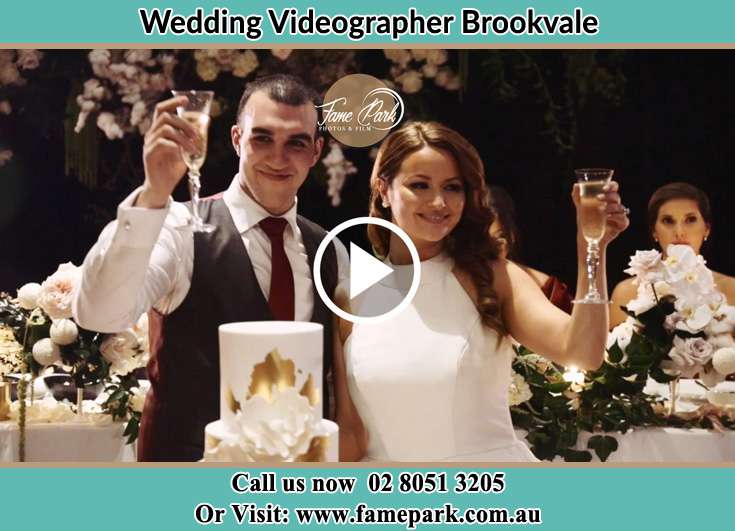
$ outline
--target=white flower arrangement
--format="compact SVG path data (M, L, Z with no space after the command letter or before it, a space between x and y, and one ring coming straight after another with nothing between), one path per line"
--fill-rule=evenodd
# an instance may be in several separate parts
M514 371L512 373L511 382L508 393L509 406L515 406L524 403L533 397L530 387L522 375Z
M390 71L391 77L405 94L415 94L421 90L425 79L432 79L435 85L449 91L456 91L462 86L459 76L446 64L449 58L447 50L437 49L417 49L413 50L397 49L386 49L383 54L392 64Z
M76 100L80 110L75 128L75 132L81 132L91 114L97 113L96 125L110 140L123 138L127 134L133 132L145 134L151 124L154 104L169 90L173 87L173 75L177 60L175 53L155 52L141 49L112 51L103 49L90 51L88 58L95 77L88 79L84 84L82 93L77 96Z
M99 403L86 413L97 411L108 419L87 419L97 424L118 419L128 420L126 434L130 443L136 438L144 396L138 389L139 383L133 371L146 365L149 357L148 322L147 315L143 315L131 329L114 334L103 334L83 329L73 320L71 305L82 279L81 270L72 263L64 263L43 282L25 284L18 290L16 299L5 293L0 295L0 376L15 373L40 375L52 366L57 366L69 374L79 387L100 383L105 386L104 403ZM40 410L29 410L30 414L53 418L58 408L43 404Z
M643 338L658 338L645 344L657 360L657 365L667 376L699 377L708 387L716 384L735 371L735 363L731 363L731 347L735 346L733 335L735 328L735 307L728 305L723 295L717 290L712 273L706 266L705 260L686 245L670 245L666 250L666 259L656 250L639 251L632 257L625 272L634 276L638 294L625 308L630 316L609 334L607 348L609 361L613 347L617 347L615 359L622 353L623 358L614 360L619 365L627 361L632 338L636 334ZM717 363L713 360L718 352ZM641 349L639 341L635 348Z

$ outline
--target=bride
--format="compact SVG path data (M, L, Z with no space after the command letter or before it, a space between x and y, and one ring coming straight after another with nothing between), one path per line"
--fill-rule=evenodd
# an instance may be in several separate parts
M499 243L488 234L493 215L485 203L486 189L483 164L475 148L458 133L436 122L413 122L392 133L381 145L373 172L370 214L394 222L410 236L421 258L420 288L410 306L392 319L378 323L352 324L338 318L335 337L335 381L341 457L342 461L381 460L445 461L450 460L529 461L536 460L524 443L516 439L509 412L507 397L513 353L509 336L561 365L593 370L602 362L608 323L608 305L577 305L570 316L550 303L531 277L512 262L499 258ZM397 270L373 288L381 298L398 298L396 280L410 269L410 253L397 236L381 227L370 225L369 236L375 251ZM601 198L607 217L606 233L602 242L598 290L607 294L604 263L606 245L629 225L613 181ZM578 265L577 294L588 290L584 273L585 242L577 230ZM340 301L352 313L359 314L361 299L346 302L344 295ZM579 191L575 185L572 196L577 206Z

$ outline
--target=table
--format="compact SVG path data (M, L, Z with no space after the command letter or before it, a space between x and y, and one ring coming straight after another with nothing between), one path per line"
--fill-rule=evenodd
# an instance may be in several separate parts
M135 445L127 445L122 435L125 428L125 423L113 423L101 426L84 423L64 422L66 423L49 423L29 424L26 428L26 461L31 462L61 461L70 462L130 462L136 460ZM9 462L18 461L18 445L20 433L16 421L1 421L0 426L0 462Z
M680 463L735 462L735 430L722 433L711 430L658 427L630 430L624 434L612 434L618 441L619 448L608 457L607 462L647 462ZM576 450L587 450L587 442L593 434L586 432L579 435ZM600 462L595 453L591 450L594 462Z

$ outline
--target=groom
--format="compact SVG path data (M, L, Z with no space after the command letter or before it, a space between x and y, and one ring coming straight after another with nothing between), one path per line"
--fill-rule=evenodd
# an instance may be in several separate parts
M159 103L143 148L145 182L119 205L117 220L107 226L85 259L83 281L74 305L75 317L82 327L109 333L129 328L142 313L149 311L151 359L148 368L151 383L142 418L138 452L140 461L193 461L202 458L205 425L219 417L219 364L218 325L228 322L268 320L294 320L320 322L325 329L323 391L324 416L329 417L328 373L331 366L332 318L314 289L312 267L316 250L326 231L296 213L296 194L320 156L324 141L317 127L319 96L294 76L276 75L257 79L246 86L238 108L236 124L231 127L231 142L239 158L238 172L225 192L201 202L200 213L204 221L217 226L212 233L194 233L188 228L189 210L185 205L171 201L171 193L187 171L180 150L194 150L200 139L196 129L176 115L176 108L186 100L176 97ZM322 278L329 295L348 272L347 252L341 244L329 247L322 263Z

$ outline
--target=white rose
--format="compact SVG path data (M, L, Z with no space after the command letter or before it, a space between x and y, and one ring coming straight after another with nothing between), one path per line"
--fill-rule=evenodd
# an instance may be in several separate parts
M60 319L53 322L50 328L50 339L56 344L62 346L69 345L75 342L78 337L78 328L74 321L67 319Z
M146 396L146 392L137 387L130 388L131 394L129 400L129 404L133 411L142 413L144 407Z
M523 377L523 376L514 371L513 371L508 394L509 405L512 406L518 405L529 400L532 396L531 390L528 384Z
M638 251L629 259L629 267L623 271L630 275L643 279L647 279L648 274L656 270L661 263L661 253L655 250L646 250L644 251Z
M38 299L41 289L41 285L37 283L27 283L20 288L17 292L17 300L20 307L27 310L32 310L38 307Z
M415 70L408 70L396 78L396 81L401 84L403 92L407 94L413 94L421 90L423 83L421 73Z
M682 376L691 376L703 367L713 357L713 348L708 342L701 338L693 338L683 339L678 337L674 337L674 345L668 355L674 363L682 372Z
M721 348L715 352L712 358L712 363L715 370L721 375L726 376L735 373L735 348L731 347L726 348Z
M35 360L42 366L48 366L61 361L61 355L59 347L49 338L45 338L38 341L33 345L32 354Z
M109 337L103 341L100 347L100 352L105 359L111 364L110 370L112 374L126 375L140 366L138 356L139 350L139 341L137 336L131 331L125 331Z
M72 315L71 306L74 294L81 281L81 270L71 263L65 263L60 265L55 273L50 276L42 283L40 292L38 298L38 305L53 319L69 319Z

